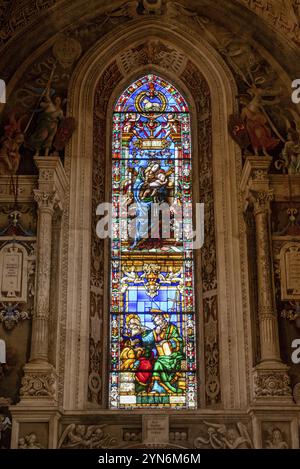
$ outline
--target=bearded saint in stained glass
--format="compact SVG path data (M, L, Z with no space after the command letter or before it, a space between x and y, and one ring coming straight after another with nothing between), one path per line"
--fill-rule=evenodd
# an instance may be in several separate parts
M175 394L182 394L184 390L180 388L181 362L184 358L183 347L183 341L178 328L175 324L170 323L170 315L159 310L151 310L154 329L143 329L138 315L129 315L127 319L131 340L126 342L121 354L122 366L122 370L135 370L136 390L137 394L142 393L147 393L149 398L157 396L161 398L161 403L168 403L168 395Z

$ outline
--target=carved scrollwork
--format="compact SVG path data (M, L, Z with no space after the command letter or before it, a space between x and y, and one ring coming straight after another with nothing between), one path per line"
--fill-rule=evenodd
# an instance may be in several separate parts
M267 372L263 373L259 373L254 377L255 393L255 397L282 397L291 395L291 381L287 373L281 372Z
M56 390L55 386L56 380L54 374L48 373L50 374L40 374L26 373L22 380L22 385L20 391L20 397L54 397Z

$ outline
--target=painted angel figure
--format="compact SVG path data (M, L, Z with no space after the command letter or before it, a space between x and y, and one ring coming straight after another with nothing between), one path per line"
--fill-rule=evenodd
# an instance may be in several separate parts
M52 146L58 127L64 116L62 108L62 100L61 96L57 95L50 96L50 89L47 88L40 104L42 112L39 116L36 127L28 142L31 147L35 150L35 156L39 155L43 148L45 151L45 156L48 156Z
M252 85L247 92L250 96L250 101L241 98L241 102L244 106L241 113L241 116L244 121L251 143L251 144L256 156L261 149L264 155L269 156L268 151L273 149L279 144L280 140L272 136L270 125L267 114L264 110L265 105L271 106L269 105L279 104L279 100L276 96L273 100L264 99L268 97L275 96L275 92L273 92L256 87L256 85Z
M15 114L11 113L8 118L9 122L5 127L5 131L4 136L0 139L0 175L9 175L16 174L18 170L20 162L21 157L20 152L20 148L24 141L24 135L21 129L21 123L24 117L23 116L17 120Z

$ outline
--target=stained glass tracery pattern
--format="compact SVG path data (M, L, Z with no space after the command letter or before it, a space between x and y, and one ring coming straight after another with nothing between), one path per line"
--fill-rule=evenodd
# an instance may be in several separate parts
M179 92L169 83L155 75L147 75L130 85L117 101L113 115L112 210L111 270L110 365L110 407L116 409L154 407L163 407L192 409L196 407L196 383L194 285L192 238L188 230L191 220L191 150L190 117L187 103ZM168 223L163 223L166 217L163 211L153 221L152 212L158 209L160 203L170 209ZM174 216L175 212L186 208L183 219Z

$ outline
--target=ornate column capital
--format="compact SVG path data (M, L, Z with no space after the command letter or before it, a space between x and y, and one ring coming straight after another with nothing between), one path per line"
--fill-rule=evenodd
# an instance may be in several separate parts
M34 199L38 206L40 210L44 210L53 213L58 203L58 197L56 192L55 191L49 192L45 192L41 190L37 189L33 190L34 195Z
M255 193L268 192L270 187L269 174L269 169L272 161L272 157L264 157L248 156L245 161L242 174L240 189L242 193L246 210L251 198L251 193L254 192Z
M248 200L253 204L254 208L254 215L257 215L259 213L268 213L270 209L270 204L274 199L274 191L270 189L269 189L265 191L258 191L250 190Z
M38 191L46 194L51 194L55 193L56 205L62 210L66 192L67 184L67 179L64 168L59 157L52 156L50 157L39 157L34 158L35 163L39 171L38 187ZM39 203L41 197L37 196L38 200L35 200Z

